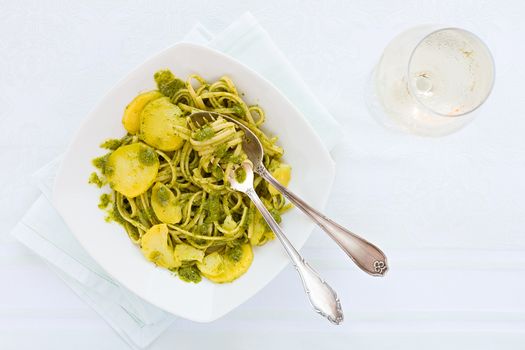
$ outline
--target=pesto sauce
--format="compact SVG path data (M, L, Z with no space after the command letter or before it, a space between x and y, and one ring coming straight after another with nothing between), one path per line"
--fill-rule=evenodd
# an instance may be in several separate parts
M232 107L232 109L233 113L241 117L243 117L245 113L244 114L244 110L241 105L237 104Z
M126 221L121 215L119 211L118 210L116 203L114 203L112 208L109 210L108 211L108 216L106 217L106 221L108 222L113 221L122 225L125 225Z
M259 220L259 221L264 227L264 231L266 232L271 231L271 229L269 225L268 224L265 219L260 217Z
M210 194L209 198L208 199L205 204L205 208L203 208L207 211L208 215L206 219L208 224L209 223L222 220L223 212L222 204L220 200L220 196L216 194Z
M159 85L165 84L175 79L175 77L173 73L168 69L164 70L160 70L155 73L154 74L154 78L155 82Z
M166 84L159 87L159 91L164 95L171 98L172 97L181 89L185 88L185 84L182 80L178 79L175 79L170 82Z
M156 195L159 202L162 206L166 206L167 205L170 198L169 194L169 190L163 186L161 186L158 190Z
M242 157L239 155L233 156L233 155L228 158L229 163L230 162L236 164L240 164L242 161Z
M214 154L215 156L219 158L222 158L226 155L227 151L227 147L225 144L221 144L215 149Z
M153 149L149 147L145 146L144 145L139 152L139 156L138 158L140 163L145 166L150 166L154 164L157 160L157 155Z
M108 139L101 144L100 147L103 148L111 150L115 150L119 148L122 144L122 141L118 139Z
M203 223L198 226L197 229L198 234L203 235L207 235L208 233L209 228L209 224Z
M100 157L95 158L92 160L92 164L97 168L101 170L103 170L107 163L109 157L109 153L105 155Z
M94 173L91 173L88 181L89 184L93 184L100 188L103 186L104 182L101 180L96 172L92 172Z
M110 154L111 156L111 151L103 156L92 159L92 163L96 168L100 169L101 173L104 175L111 175L113 172L113 168L107 165Z
M106 164L107 165L103 168L102 172L104 175L111 176L113 174L114 170L114 168L113 167ZM113 188L112 184L110 183L111 188Z
M228 248L226 252L226 254L228 257L230 259L236 262L238 262L241 260L243 253L242 248L240 245L236 245L236 246Z
M111 197L109 194L105 193L100 196L98 207L101 209L104 209L108 207L109 203L110 203Z
M139 210L137 214L140 222L144 225L147 226L151 226L156 222L152 219L156 217L153 210L150 205L150 207L143 208Z
M154 79L157 85L159 91L164 95L171 98L181 89L185 87L185 83L181 80L176 78L173 73L169 70L158 70L154 75Z
M127 232L129 237L130 237L135 241L137 241L140 237L138 230L133 226L128 224L125 224L124 227Z
M178 275L180 279L186 282L191 282L196 283L200 282L202 278L198 269L195 265L190 265L186 266L183 266L178 269Z
M242 162L243 158L243 154L237 155L232 154L234 153L233 150L229 150L227 151L226 151L222 158L224 161L229 162L235 164L239 164Z
M196 131L193 137L193 139L197 140L198 141L203 141L207 140L211 138L215 135L215 131L213 129L210 125L206 125Z
M251 207L248 210L248 211L245 222L243 223L243 227L246 231L253 220L255 213L255 208Z
M246 179L246 172L244 168L238 168L235 173L235 179L238 181L236 182L243 183Z
M269 211L274 219L277 223L281 223L282 219L280 213L277 209L273 208L272 207Z
M214 166L216 167L213 167L211 172L213 176L219 180L223 180L224 178L224 173L223 169L219 166Z

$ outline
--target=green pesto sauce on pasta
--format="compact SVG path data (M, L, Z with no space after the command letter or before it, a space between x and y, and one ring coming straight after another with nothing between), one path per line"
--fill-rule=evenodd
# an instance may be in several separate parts
M209 82L197 75L192 75L184 81L168 70L160 70L154 76L158 91L126 107L127 118L137 118L133 125L147 125L148 129L132 130L120 139L105 140L100 146L108 153L92 160L97 171L89 176L89 182L99 187L110 185L111 193L101 195L99 207L107 212L107 220L116 222L123 226L131 240L142 249L145 257L157 265L171 270L184 281L198 283L203 276L220 283L231 281L243 274L251 262L251 254L242 253L250 246L262 245L275 237L247 196L230 188L226 175L247 158L242 148L242 133L233 123L221 118L201 127L193 126L187 117L194 111L212 111L232 117L245 125L260 138L265 154L263 161L267 169L276 169L281 163L283 149L276 144L276 138L267 135L260 129L266 118L261 106L247 104L230 79L225 76L214 82ZM254 188L274 217L279 221L283 212L289 208L281 194L272 194L267 183L255 174ZM157 119L143 124L141 111L156 98L165 98L159 105L163 108ZM241 182L247 177L245 171L240 167L236 172L236 179ZM143 145L135 154L133 147L123 148L138 143ZM156 111L149 107L148 117L155 116ZM166 121L166 127L156 124L159 120ZM163 132L154 135L159 128Z

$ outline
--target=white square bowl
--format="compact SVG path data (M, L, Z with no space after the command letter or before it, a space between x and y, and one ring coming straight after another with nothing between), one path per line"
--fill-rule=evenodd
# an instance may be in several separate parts
M271 281L288 264L288 258L276 239L261 247L254 247L254 261L248 272L231 284L214 284L205 279L199 284L185 283L168 271L157 267L143 257L140 251L129 239L123 228L114 223L109 224L104 221L104 214L97 206L101 191L87 182L89 175L94 170L90 160L104 153L99 147L101 142L109 138L119 138L125 134L121 121L124 108L139 92L156 88L152 76L157 70L168 68L184 79L192 73L198 73L210 82L224 75L231 77L240 92L244 92L248 103L261 105L268 116L263 128L267 133L280 137L278 142L285 150L285 161L292 166L292 179L289 187L308 202L321 210L325 205L334 179L334 165L328 152L308 123L284 95L258 74L231 58L208 48L192 44L180 43L152 57L129 74L110 91L87 117L67 151L56 179L53 195L53 203L73 233L86 250L101 266L105 271L124 286L152 304L177 316L200 322L210 322L224 315L247 300ZM283 215L282 228L297 249L302 247L314 228L314 224L304 215L295 209Z

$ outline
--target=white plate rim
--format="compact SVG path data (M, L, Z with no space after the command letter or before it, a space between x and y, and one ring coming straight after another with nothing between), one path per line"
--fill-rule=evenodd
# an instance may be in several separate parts
M256 78L260 83L277 92L285 103L298 115L303 119L306 127L311 134L311 140L315 142L317 147L324 155L326 163L329 167L325 169L327 176L323 179L326 186L326 190L321 199L315 206L322 210L326 205L335 177L335 164L328 151L308 121L289 99L275 86L255 71L231 57L219 51L204 46L191 43L182 42L173 45L157 53L149 58L133 69L104 94L94 107L87 115L74 135L68 146L62 161L59 166L53 187L52 202L76 238L88 253L97 263L96 254L84 243L83 239L72 227L71 218L63 214L65 205L67 206L60 194L60 185L63 180L64 169L66 162L76 140L82 132L84 128L90 121L92 115L105 104L111 95L123 86L146 65L157 58L173 50L178 49L201 50L210 54L218 56L222 59L236 65ZM180 313L161 302L157 300L152 300L142 293L129 286L125 279L118 278L106 265L100 264L101 268L119 283L148 302L166 311L178 316L199 322L210 322L223 316L259 292L260 288L243 300L236 306L226 311L222 310L217 313L215 309L208 315L196 315ZM312 233L314 226L312 225L311 229L305 234L306 240ZM285 264L276 272L279 273L288 264ZM268 281L269 284L275 277L275 276Z

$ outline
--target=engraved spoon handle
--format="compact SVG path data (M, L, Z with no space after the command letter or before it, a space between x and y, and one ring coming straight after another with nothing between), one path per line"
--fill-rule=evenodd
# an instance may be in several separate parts
M255 205L278 238L292 261L293 264L300 276L303 284L304 289L308 296L309 300L315 311L325 317L331 322L335 324L340 324L343 319L343 315L340 303L335 292L303 258L291 243L282 231L280 227L266 208L252 187L245 192Z
M379 248L333 221L318 211L313 208L300 198L277 181L261 163L253 169L257 173L273 186L297 207L300 209L320 226L346 253L362 270L373 276L383 276L388 269L386 256Z

